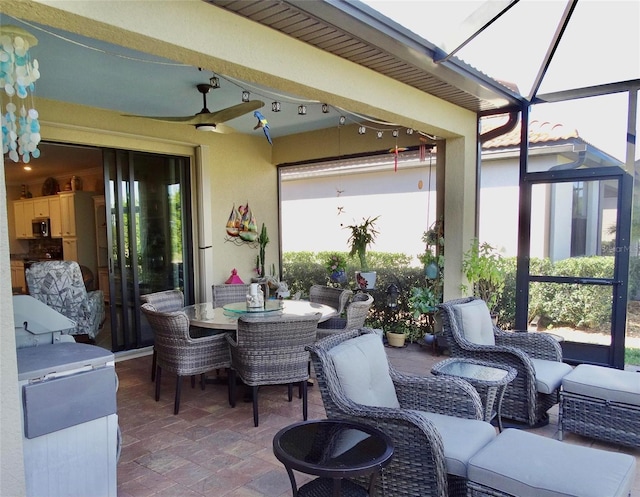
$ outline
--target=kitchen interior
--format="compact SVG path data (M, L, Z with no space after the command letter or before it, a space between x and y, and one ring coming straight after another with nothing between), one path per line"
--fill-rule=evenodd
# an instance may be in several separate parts
M40 143L41 156L27 164L13 162L6 155L4 162L6 188L12 288L14 294L29 294L24 271L35 262L46 260L74 260L80 264L87 291L101 289L107 306L109 301L107 234L102 151L98 148L64 144ZM111 350L111 341L108 320L96 339L96 344ZM82 340L82 336L76 336L77 342Z

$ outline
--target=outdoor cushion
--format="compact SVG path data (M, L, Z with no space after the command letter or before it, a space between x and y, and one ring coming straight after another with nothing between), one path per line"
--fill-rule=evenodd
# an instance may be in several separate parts
M329 350L328 354L332 358L338 377L347 397L354 402L364 405L396 408L400 407L393 383L390 377L386 353L380 337L376 334L364 334L344 342Z
M454 305L452 307L457 319L461 324L461 330L467 340L478 345L495 345L495 339L493 325L488 307L484 301L479 299L467 303Z
M636 372L621 370L599 366L580 364L568 375L562 380L563 390L576 394L604 400L623 403L640 407L640 375Z
M468 470L468 460L496 437L496 430L492 425L484 421L456 417L421 411L411 411L432 422L442 438L447 473L466 478Z
M551 394L559 388L562 383L563 378L572 371L572 367L569 365L562 362L531 358L535 370L536 384L537 391L544 394Z
M510 495L521 497L627 497L634 482L636 461L635 457L625 454L565 443L556 440L515 429L507 429L470 459L467 479Z

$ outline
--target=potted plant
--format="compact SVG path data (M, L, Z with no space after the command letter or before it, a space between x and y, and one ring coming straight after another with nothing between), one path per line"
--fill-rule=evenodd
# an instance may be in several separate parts
M325 262L325 267L329 273L329 277L331 281L339 284L343 284L347 282L346 269L347 261L345 256L336 252L332 252L334 253L329 254Z
M470 288L473 295L480 298L485 301L490 312L495 320L496 310L496 306L504 289L505 283L505 278L502 257L493 246L485 242L480 244L478 240L474 239L469 250L463 255L462 270L470 287L463 284L461 288L463 292L468 292Z
M347 243L351 246L349 255L353 257L357 255L360 263L361 271L356 271L356 283L358 288L363 289L375 289L376 271L369 271L366 254L368 246L374 243L376 237L379 233L376 228L375 224L380 216L363 219L362 223L345 226L345 229L349 229L351 232Z

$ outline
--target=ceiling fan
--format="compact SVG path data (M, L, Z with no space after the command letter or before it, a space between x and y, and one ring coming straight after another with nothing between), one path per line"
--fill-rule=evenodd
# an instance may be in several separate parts
M211 84L199 84L195 86L202 95L203 99L203 107L201 111L194 115L190 116L141 116L137 115L129 117L143 117L155 120L193 125L197 129L201 131L212 131L222 133L232 132L233 128L224 125L223 123L229 121L258 109L264 106L264 102L257 100L245 102L220 110L212 112L207 108L206 96L210 90L214 88Z

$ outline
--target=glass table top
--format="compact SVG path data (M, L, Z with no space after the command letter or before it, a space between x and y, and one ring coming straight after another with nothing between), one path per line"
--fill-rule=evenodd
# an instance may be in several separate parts
M436 364L433 368L437 373L475 380L502 382L509 373L507 370L499 368L476 364L471 362L453 359L455 360L446 360L439 364Z
M236 302L227 304L223 306L224 311L230 315L240 315L249 313L256 314L281 312L283 309L283 302L280 300L266 300L263 308L248 308L246 302Z

